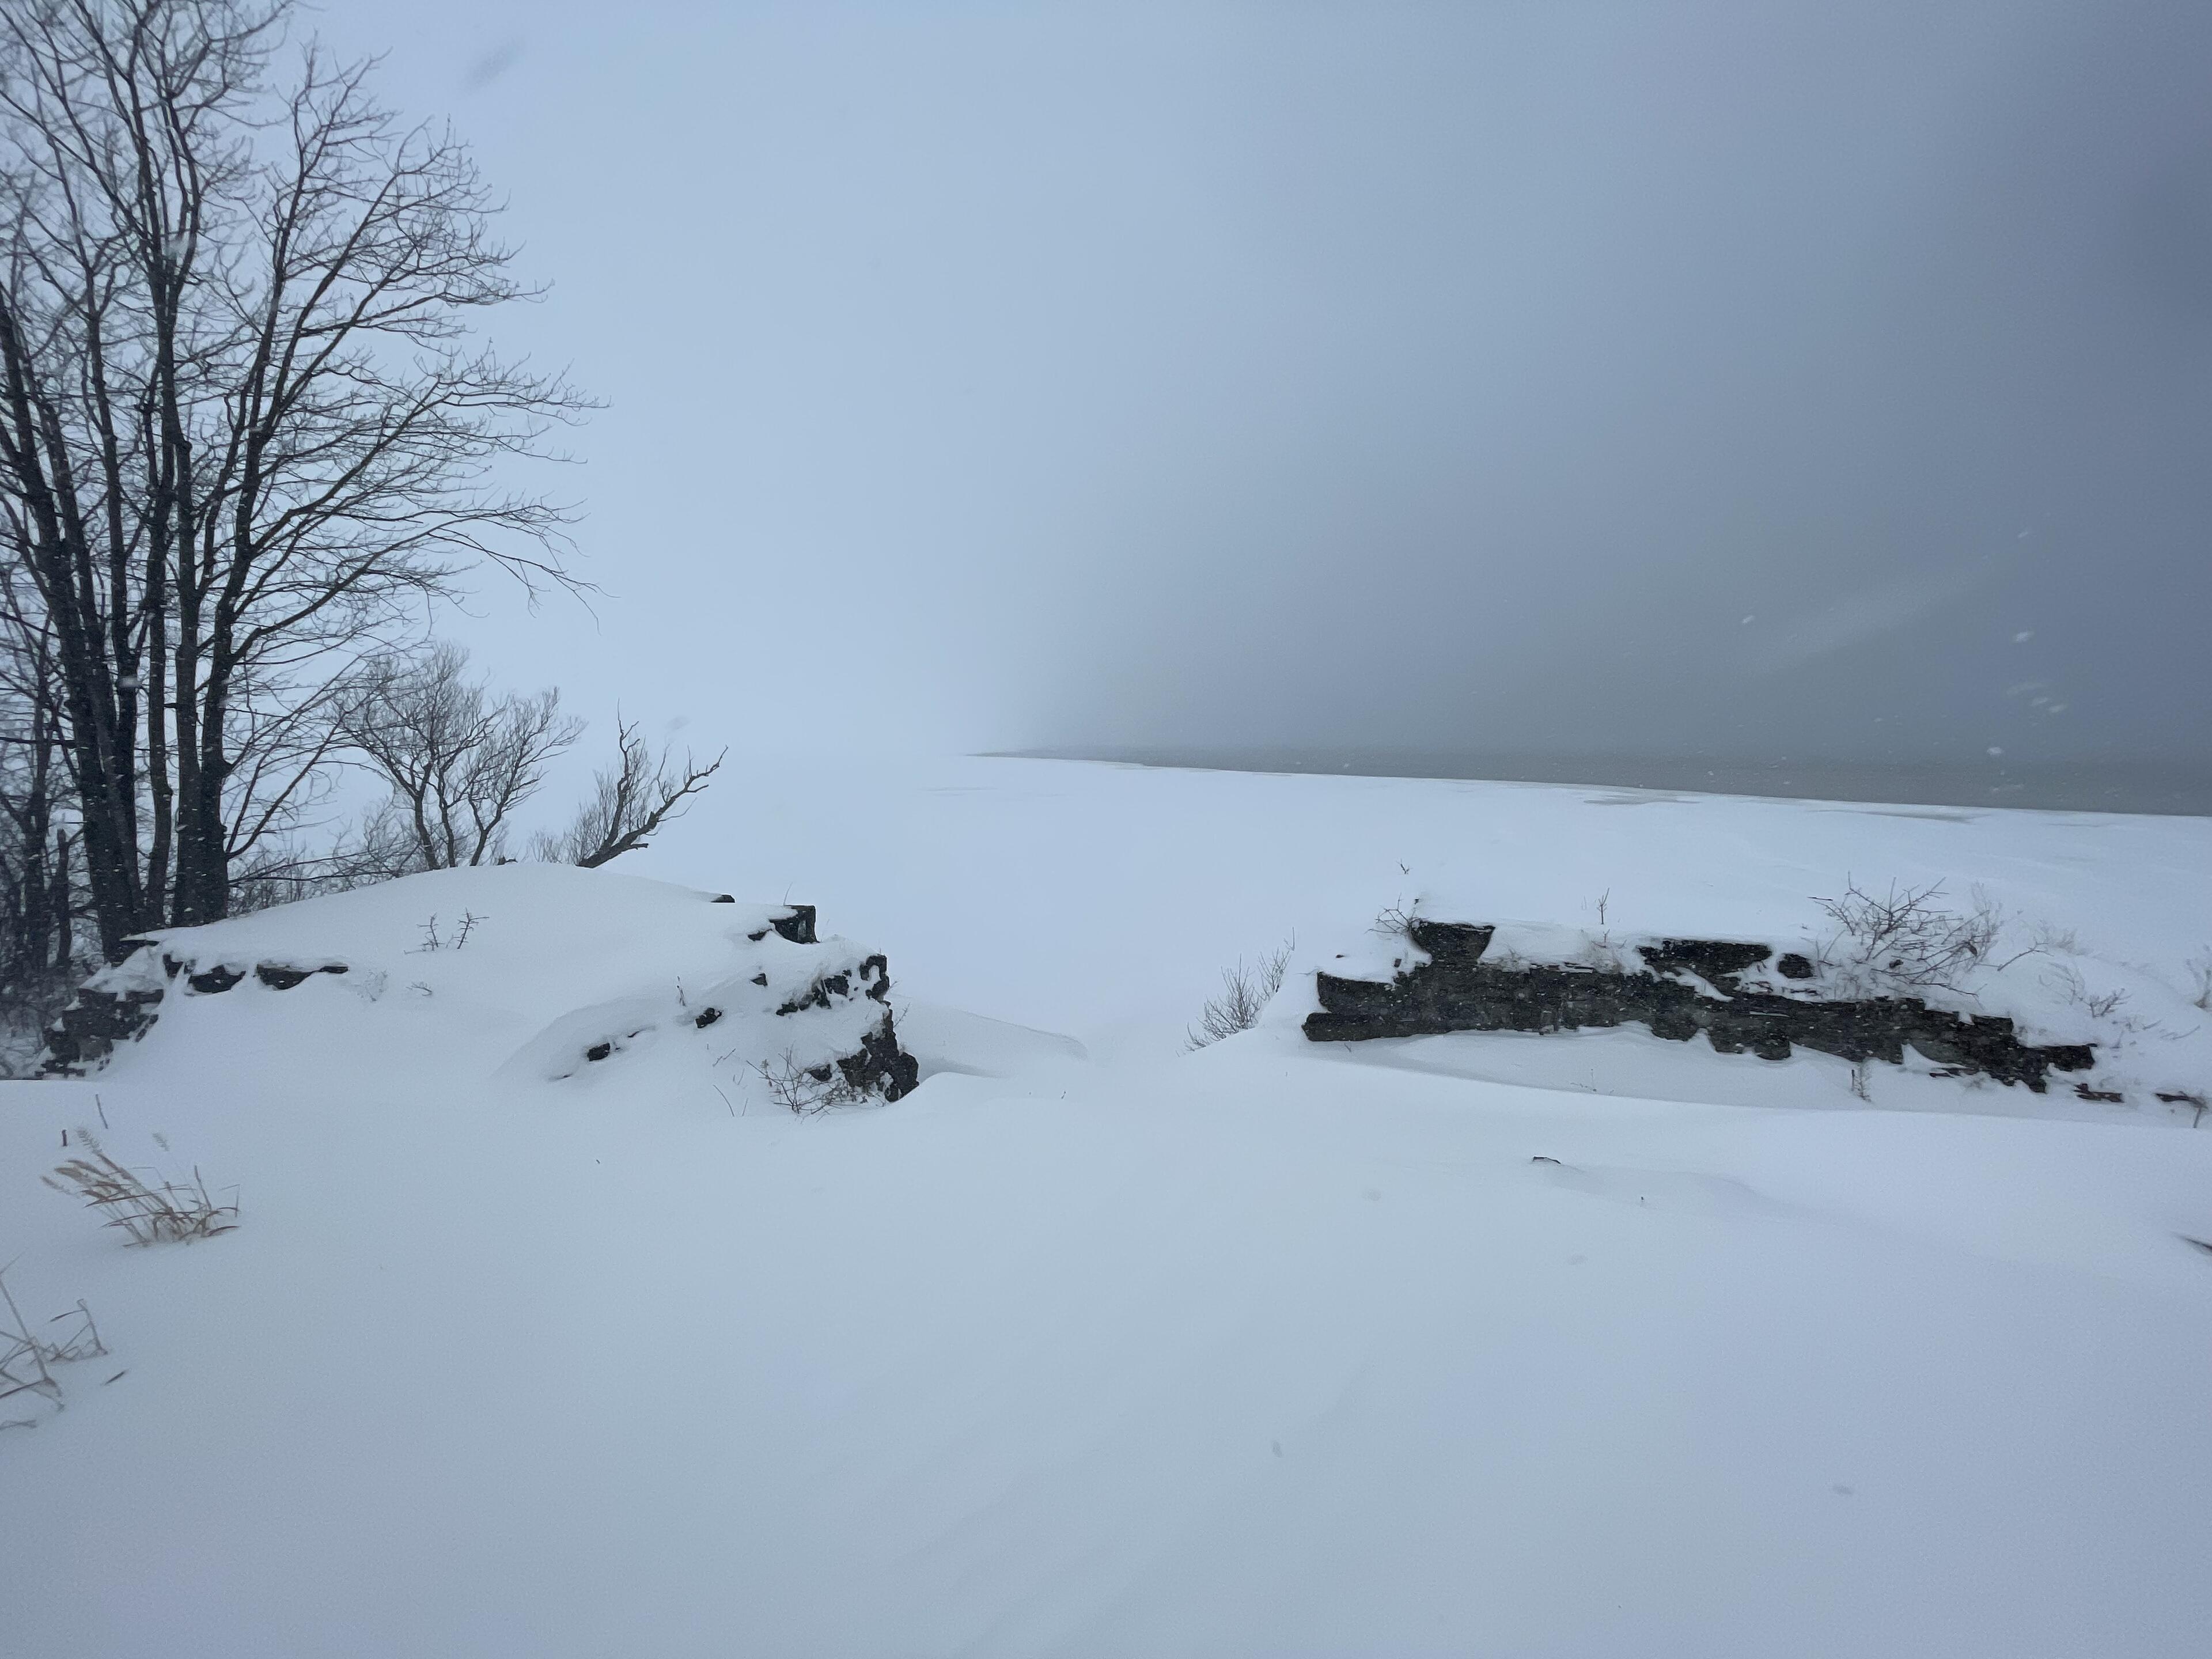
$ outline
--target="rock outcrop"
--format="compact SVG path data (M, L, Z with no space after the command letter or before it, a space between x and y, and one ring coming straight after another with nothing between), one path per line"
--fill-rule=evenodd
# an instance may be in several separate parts
M518 1073L555 1082L599 1068L665 1029L711 1034L720 1059L739 1068L797 1070L849 1096L896 1100L918 1085L919 1064L901 1048L891 1008L887 958L842 939L818 938L815 907L789 904L701 915L692 906L735 904L735 899L582 872L506 867L412 878L357 893L137 940L124 961L88 979L46 1033L46 1075L82 1077L108 1063L118 1047L142 1038L167 1012L206 1000L291 994L320 975L340 975L359 995L335 1005L312 1000L310 1018L337 1018L343 1028L391 1017L386 998L457 994L546 1024L505 1063ZM415 913L451 901L456 879L466 901L500 904L495 915L466 910L459 936ZM607 968L610 946L624 954L624 966Z
M1576 961L1486 961L1493 927L1415 920L1407 924L1407 939L1427 959L1381 981L1316 974L1319 1009L1304 1022L1310 1041L1337 1042L1479 1030L1553 1031L1641 1023L1656 1036L1685 1042L1702 1030L1716 1051L1785 1060L1797 1045L1856 1062L1875 1059L1901 1065L1908 1047L1938 1066L2045 1091L2050 1071L2086 1071L2095 1059L2090 1044L2038 1046L2021 1041L2010 1018L1949 1012L1916 997L1833 998L1821 994L1810 958L1749 941L1663 939L1634 947L1641 969ZM1747 977L1771 960L1774 972Z

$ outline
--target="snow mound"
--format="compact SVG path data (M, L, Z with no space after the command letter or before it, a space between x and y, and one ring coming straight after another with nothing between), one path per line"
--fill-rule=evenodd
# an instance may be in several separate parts
M428 1067L442 1075L522 1085L585 1085L597 1073L714 1084L728 1096L763 1091L799 1108L870 1096L895 1100L915 1085L916 1064L897 1045L886 957L839 938L817 939L812 906L742 904L727 896L570 866L517 864L429 872L202 927L153 933L126 961L94 976L54 1035L53 1068L80 1071L100 1065L113 1038L144 1035L113 1053L115 1063L164 1066L252 1061Z

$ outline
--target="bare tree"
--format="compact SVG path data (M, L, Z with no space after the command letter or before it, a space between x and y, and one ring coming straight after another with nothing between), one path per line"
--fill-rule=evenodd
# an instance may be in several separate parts
M617 720L617 759L597 775L593 793L581 806L571 823L557 835L542 835L533 842L533 854L544 860L595 868L642 846L666 823L682 812L690 799L705 789L726 757L726 749L702 765L687 752L679 763L665 746L656 756L632 724Z
M348 744L366 757L392 792L386 810L365 827L365 846L396 843L404 849L403 869L442 868L495 861L503 855L512 815L541 786L546 764L573 744L584 723L560 714L558 690L494 697L486 684L467 678L467 653L447 641L418 659L381 659L373 664L340 721Z
M311 42L292 58L284 44L292 0L9 0L0 9L0 545L27 571L51 659L91 901L111 959L140 928L218 918L229 904L232 867L295 825L332 758L331 701L361 658L392 648L469 568L489 560L532 585L564 583L559 507L501 487L493 474L508 457L542 455L549 431L586 405L567 385L501 360L474 337L474 318L525 293L488 226L493 204L465 149L447 132L399 124L368 95L363 64L333 64Z
M75 919L79 901L72 857L74 814L61 754L61 717L53 690L52 636L39 627L21 603L20 572L0 557L0 1043L18 1026L35 1028L72 978L76 963Z

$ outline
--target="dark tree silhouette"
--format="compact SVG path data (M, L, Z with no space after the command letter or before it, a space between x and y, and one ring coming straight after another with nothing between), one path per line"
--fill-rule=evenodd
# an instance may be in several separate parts
M21 570L27 612L12 645L40 644L100 943L112 960L136 931L225 915L236 864L261 858L297 823L339 740L338 705L361 661L417 635L428 603L487 561L532 585L564 584L561 509L494 477L507 458L541 454L550 430L585 407L568 385L501 360L475 337L477 315L525 295L489 224L493 204L465 149L447 133L398 122L368 95L365 69L286 45L289 0L9 0L0 9L0 554Z

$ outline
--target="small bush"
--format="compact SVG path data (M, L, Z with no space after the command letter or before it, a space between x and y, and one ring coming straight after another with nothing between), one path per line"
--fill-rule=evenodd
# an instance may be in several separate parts
M1986 960L2007 921L2002 909L1977 890L1972 909L1960 913L1940 903L1944 889L1940 882L1917 888L1893 884L1879 898L1849 883L1841 897L1816 899L1837 929L1820 951L1821 961L1856 994L1882 994L1936 988L1960 990L1965 976Z
M449 936L441 937L439 932L437 914L433 913L422 928L422 943L410 954L433 953L447 950L459 951L464 949L475 930L489 919L465 910Z
M797 1115L814 1115L838 1105L856 1103L866 1098L866 1092L849 1083L835 1063L810 1067L800 1067L788 1051L778 1063L758 1062L754 1069L760 1074L770 1099Z
M1242 960L1223 972L1223 990L1205 1004L1198 1028L1187 1031L1187 1048L1194 1051L1255 1026L1263 1009L1282 987L1295 941L1291 939L1249 969Z
M58 1192L73 1193L107 1218L105 1224L122 1229L134 1244L145 1245L165 1241L187 1242L218 1235L236 1227L237 1205L218 1203L213 1199L196 1167L188 1182L161 1180L157 1187L109 1156L89 1130L76 1131L88 1152L63 1164L43 1181Z

